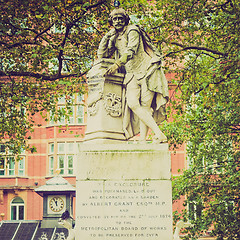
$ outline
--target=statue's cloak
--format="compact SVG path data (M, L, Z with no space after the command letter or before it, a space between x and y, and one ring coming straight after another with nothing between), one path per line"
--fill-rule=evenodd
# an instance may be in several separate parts
M152 103L153 115L156 122L158 125L166 119L166 112L165 108L169 98L168 84L161 65L162 61L161 55L152 43L145 31L136 25L129 25L126 30L127 34L133 30L137 31L140 35L140 41L142 41L144 50L151 58L150 62L148 62L147 70L144 75L139 77L137 73L130 74L130 77L127 73L125 77L126 78L125 83L126 85L135 76L138 80L140 78L146 81L149 90L155 92L155 95ZM123 128L126 138L128 139L138 134L139 132L139 121L138 117L134 114L128 106L126 102L125 92L123 89Z

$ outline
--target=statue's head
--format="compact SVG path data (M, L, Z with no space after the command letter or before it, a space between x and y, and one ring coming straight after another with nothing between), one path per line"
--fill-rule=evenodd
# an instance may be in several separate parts
M114 21L118 18L123 18L124 22L124 26L128 25L130 20L130 17L129 16L124 9L120 8L117 8L115 9L110 13L109 20L108 20L110 24L110 25L115 27L114 25Z

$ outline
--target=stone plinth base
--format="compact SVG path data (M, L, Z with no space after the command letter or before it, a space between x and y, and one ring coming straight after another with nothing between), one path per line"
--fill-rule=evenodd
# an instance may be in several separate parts
M108 240L112 239L125 240L131 239L146 240L172 240L172 193L171 188L170 157L167 144L156 145L150 144L143 145L135 144L103 144L99 145L89 144L80 144L79 149L80 153L78 158L77 181L76 218L76 239L93 240Z
M94 65L87 75L88 79L88 97L87 101L88 107L88 113L87 128L85 133L85 137L84 141L91 144L98 143L117 143L127 141L122 128L123 124L122 122L123 114L122 85L124 78L124 74L119 73L109 76L104 76L108 68L114 63L114 59L101 59L96 61Z

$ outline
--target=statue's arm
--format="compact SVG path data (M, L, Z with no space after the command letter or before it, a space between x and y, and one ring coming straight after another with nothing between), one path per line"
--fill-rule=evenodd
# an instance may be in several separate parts
M131 30L128 34L128 44L126 50L119 59L116 60L115 64L114 64L109 68L105 74L106 75L110 75L117 71L120 67L124 65L131 59L132 59L137 52L139 44L140 38L139 32L135 30Z
M121 57L121 58L117 60L117 64L120 66L124 65L131 59L132 59L137 52L139 45L140 39L140 35L138 31L134 29L132 30L130 30L128 34L128 44L125 52Z
M97 51L98 58L110 58L108 57L112 56L116 49L114 44L116 36L116 33L114 29L112 29L103 37L99 45L98 52Z

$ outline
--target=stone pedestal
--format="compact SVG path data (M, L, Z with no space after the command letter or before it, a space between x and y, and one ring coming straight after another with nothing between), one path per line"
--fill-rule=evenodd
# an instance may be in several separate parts
M126 140L122 127L122 84L124 78L124 74L117 73L112 76L104 76L104 74L107 70L115 61L111 59L101 59L96 62L92 68L88 73L87 77L88 81L88 98L87 102L88 108L88 112L87 127L85 135L85 142L98 143L114 143L121 142Z
M158 145L150 144L79 144L79 150L77 176L76 220L76 240L114 240L112 239L125 240L135 239L142 240L172 240L172 194L170 166L170 155L168 149L168 144L162 144Z

